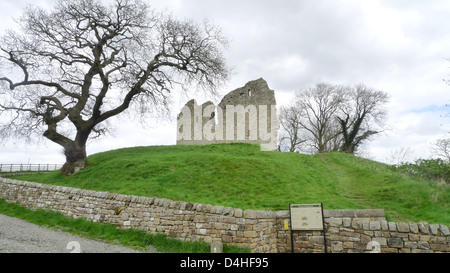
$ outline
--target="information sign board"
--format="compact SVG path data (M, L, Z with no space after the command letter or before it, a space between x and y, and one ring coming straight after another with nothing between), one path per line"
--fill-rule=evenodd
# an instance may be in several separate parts
M323 230L323 212L321 204L290 204L291 224L291 230Z

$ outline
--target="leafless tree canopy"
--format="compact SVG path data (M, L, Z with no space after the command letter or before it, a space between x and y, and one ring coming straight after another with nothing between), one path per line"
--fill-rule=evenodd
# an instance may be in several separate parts
M280 146L285 150L291 152L298 152L302 150L301 145L306 141L301 134L301 125L300 123L302 118L300 109L296 107L292 106L285 107L281 106L279 117L281 126L283 130L282 134L280 136Z
M388 101L388 97L386 93L382 91L373 89L361 84L357 84L354 88L348 90L348 95L349 99L341 106L341 114L337 116L342 134L342 143L340 149L345 152L350 153L355 153L357 149L363 142L367 140L373 135L380 133L380 128L382 127L386 117L386 111L384 106Z
M180 21L155 11L139 0L116 0L112 6L106 6L96 0L59 0L52 12L34 7L27 8L19 20L20 32L10 31L0 39L0 111L1 117L0 132L2 137L22 136L31 137L37 132L54 142L64 147L67 163L78 163L82 168L86 157L85 146L88 138L108 132L107 119L117 115L132 106L141 114L168 111L171 91L176 83L184 86L199 85L209 92L215 92L215 88L227 79L229 71L221 52L227 43L220 30L206 21L200 24L188 20Z
M385 161L389 164L396 166L399 166L403 164L406 164L414 158L411 158L414 152L412 148L410 147L400 147L395 149L388 151L385 157Z
M296 98L296 104L301 110L303 118L300 121L301 128L306 132L306 138L310 140L308 143L310 150L319 152L319 153L336 150L334 140L339 133L339 132L334 120L340 105L343 103L345 94L342 90L342 87L324 83L319 83L314 87L297 93Z
M313 87L297 93L292 106L281 110L280 122L287 135L284 143L290 151L300 150L310 153L319 153L337 151L341 151L349 153L355 153L359 147L371 137L381 131L385 120L386 112L384 105L388 100L387 94L381 91L372 89L360 84L353 87L334 85L326 83L319 83Z
M450 137L445 137L447 138L443 138L439 139L433 143L432 148L431 147L433 155L444 159L445 160L450 163Z

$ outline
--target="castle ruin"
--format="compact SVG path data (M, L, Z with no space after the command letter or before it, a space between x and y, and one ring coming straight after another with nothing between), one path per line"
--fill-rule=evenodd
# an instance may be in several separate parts
M261 78L260 79L248 82L245 86L232 91L223 97L220 103L216 106L210 101L204 103L200 105L193 99L187 102L178 115L177 120L177 145L202 145L216 143L227 143L242 142L247 143L260 144L262 149L267 150L277 150L279 124L276 109L276 103L274 91L269 89L267 82Z

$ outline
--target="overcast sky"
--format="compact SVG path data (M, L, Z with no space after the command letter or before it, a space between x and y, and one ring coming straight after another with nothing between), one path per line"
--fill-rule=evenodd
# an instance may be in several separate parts
M200 21L206 17L222 28L224 34L231 42L225 53L228 64L234 68L234 72L228 84L219 89L223 94L242 86L247 82L263 77L275 92L278 106L287 104L298 90L309 88L322 81L337 84L353 84L360 83L387 92L390 96L388 124L389 130L379 135L365 147L364 156L384 162L388 153L402 147L409 148L413 153L410 159L430 157L430 144L450 130L450 118L443 117L450 109L444 105L450 102L450 87L443 80L450 80L450 37L450 0L390 0L386 1L368 0L226 0L161 0L148 2L159 11L165 9L176 18L190 18ZM122 118L117 122L115 134L87 144L88 154L124 147L158 145L174 145L176 140L175 117L188 98L175 99L171 121L149 122L153 126L142 128L139 123ZM9 142L0 147L0 163L64 163L61 147L47 140L37 145L19 146ZM0 30L1 34L14 23L13 18L17 18L28 3L51 8L56 0L20 0L10 1L0 0L0 7L3 15L0 19ZM208 99L199 97L196 102L202 103Z

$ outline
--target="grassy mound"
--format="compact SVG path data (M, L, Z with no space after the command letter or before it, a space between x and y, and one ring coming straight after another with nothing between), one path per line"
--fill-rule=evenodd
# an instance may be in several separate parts
M433 181L421 180L397 173L387 165L342 153L335 153L308 155L294 153L264 152L257 145L243 144L217 144L201 146L157 146L126 148L95 154L89 157L90 166L73 176L65 177L58 172L21 177L18 179L57 185L143 196L155 196L163 198L248 209L283 210L288 209L290 203L306 204L324 202L324 209L358 209L381 208L385 210L389 220L404 221L424 221L450 225L450 187Z

